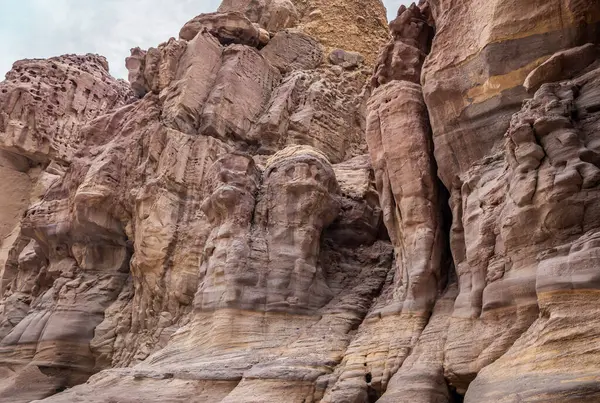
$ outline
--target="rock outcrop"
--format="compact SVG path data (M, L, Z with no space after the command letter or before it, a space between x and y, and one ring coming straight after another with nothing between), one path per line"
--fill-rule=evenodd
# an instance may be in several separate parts
M265 48L252 33L260 30L241 14L235 12L196 17L182 29L181 40L173 39L147 51L135 48L127 61L132 89L108 76L106 61L96 56L18 62L1 87L3 168L10 170L8 196L21 196L10 204L4 226L0 360L0 400L18 402L44 398L86 381L94 373L112 384L100 394L84 385L56 395L56 399L108 400L126 394L130 380L148 385L148 392L165 387L161 379L193 380L199 385L224 385L205 392L203 401L238 400L237 396L289 394L299 400L324 394L326 384L317 380L331 373L387 277L393 253L386 239L363 135L366 70L336 71L325 65L321 43L300 31L281 30ZM181 395L181 389L167 387L162 397L141 392L125 399L172 400ZM130 368L128 375L104 370L115 367ZM232 333L230 323L244 324Z
M350 0L224 0L219 8L220 12L241 12L251 21L270 32L276 32L286 28L300 27L306 33L320 41L326 49L326 53L339 48L351 52L356 52L364 56L367 62L372 65L377 57L379 48L388 38L385 8L380 0Z
M429 0L401 8L387 31L381 1L293 0L225 0L217 12L192 18L176 37L146 51L135 47L126 61L130 84L110 77L106 60L94 54L17 62L0 87L0 402L322 402L566 402L599 400L600 215L600 3L594 0L547 2Z

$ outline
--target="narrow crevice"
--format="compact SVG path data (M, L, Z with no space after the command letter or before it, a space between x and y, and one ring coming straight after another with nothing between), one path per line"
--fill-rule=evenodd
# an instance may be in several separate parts
M449 393L450 403L463 403L464 401L464 395L461 395L456 389L456 388L448 384L448 389Z
M444 237L443 253L441 261L441 275L439 283L439 292L442 293L447 289L449 285L456 283L458 281L451 249L451 229L453 221L453 215L450 206L450 193L439 178L438 180L439 198L439 203L441 223L441 230Z
M370 372L365 374L365 380L367 384L367 399L368 403L374 403L378 401L381 396L381 392L380 394L371 384L372 380L372 375Z

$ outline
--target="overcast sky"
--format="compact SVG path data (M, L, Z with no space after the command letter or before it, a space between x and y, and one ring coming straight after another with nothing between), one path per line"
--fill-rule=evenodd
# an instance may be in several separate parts
M44 58L69 53L98 53L108 58L112 75L121 78L126 78L127 72L124 66L124 60L129 54L129 49L138 46L145 48L155 46L173 36L177 36L180 28L190 19L201 13L215 11L221 0L0 0L0 81L4 79L5 73L9 71L14 61L25 58ZM383 0L389 12L387 18L394 17L400 4L408 2L404 0Z

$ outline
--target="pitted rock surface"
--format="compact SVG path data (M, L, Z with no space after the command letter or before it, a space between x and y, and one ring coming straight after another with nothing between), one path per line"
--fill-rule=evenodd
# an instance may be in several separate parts
M15 62L0 90L0 402L125 402L317 403L599 402L600 212L600 5L597 1L427 0L401 8L387 30L381 1L295 0L224 0L218 12L193 17L175 38L147 50L134 48L126 62L130 84L111 78L105 58L92 54Z

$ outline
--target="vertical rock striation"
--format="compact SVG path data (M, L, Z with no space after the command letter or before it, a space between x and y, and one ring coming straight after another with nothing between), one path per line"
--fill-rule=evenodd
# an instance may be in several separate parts
M148 50L134 49L127 61L132 91L108 76L106 62L95 56L19 62L3 86L3 160L13 170L32 178L18 191L33 199L11 207L5 237L17 225L5 248L7 263L3 269L0 355L1 401L22 402L48 397L60 401L128 400L187 401L197 394L200 401L260 401L288 396L291 401L319 401L325 392L327 381L389 274L393 254L382 230L382 218L363 136L366 71L358 66L340 71L324 64L322 44L309 36L277 21L284 11L263 14L260 27L235 11L196 17L183 28L179 37ZM57 97L24 96L14 82L28 83L31 70L38 74L32 89L55 87ZM34 64L23 79L20 65ZM53 83L59 71L64 81ZM25 378L36 380L23 388ZM25 211L20 227L17 215Z
M17 62L0 85L0 402L301 402L574 402L599 400L598 306L600 147L600 4L594 0L546 2L534 1L430 0L402 7L386 31L383 3L327 0L225 0L217 12L191 18L176 37L146 51L135 47L126 61L130 84L111 78L105 59L94 54Z

